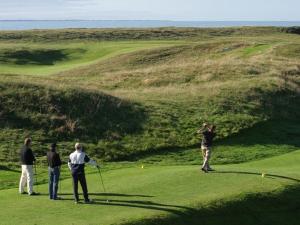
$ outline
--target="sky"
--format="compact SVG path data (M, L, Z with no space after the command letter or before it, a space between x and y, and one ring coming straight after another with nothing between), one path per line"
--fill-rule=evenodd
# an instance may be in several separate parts
M169 20L192 21L300 21L300 0L0 0L0 20L10 20L29 19L50 20L73 19L100 20Z

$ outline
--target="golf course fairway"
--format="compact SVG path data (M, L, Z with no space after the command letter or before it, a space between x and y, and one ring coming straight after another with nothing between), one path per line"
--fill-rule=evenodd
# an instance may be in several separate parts
M262 160L239 164L215 166L216 171L208 174L202 173L197 165L185 166L146 166L142 167L138 165L127 168L111 170L102 173L107 192L103 193L99 175L96 169L94 174L87 175L90 197L94 200L94 204L74 204L72 193L71 179L63 180L61 186L61 195L64 200L54 201L48 200L47 184L36 187L41 194L40 196L33 196L19 195L17 189L1 190L0 195L0 224L75 224L151 224L164 224L165 220L179 217L178 224L211 224L203 218L201 223L190 221L186 223L190 218L190 214L199 211L205 218L205 211L212 207L216 210L231 202L247 201L248 196L259 194L272 195L271 192L279 194L285 187L299 184L300 180L299 170L300 150L287 154ZM218 219L230 219L230 224L234 224L244 217L248 219L242 224L251 224L256 217L252 215L256 209L256 205L244 214L230 218L230 213ZM289 223L280 223L280 218L285 219L274 211L271 217L275 220L278 216L278 224L286 224L295 225L299 216L299 208L291 209L294 215L298 215L290 218ZM269 218L271 212L266 209L266 217L260 215L260 220ZM281 204L275 207L282 207ZM259 222L255 224L265 224Z

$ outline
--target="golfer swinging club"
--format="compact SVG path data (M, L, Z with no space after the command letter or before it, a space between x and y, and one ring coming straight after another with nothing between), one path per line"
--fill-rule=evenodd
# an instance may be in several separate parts
M78 180L80 183L82 188L84 199L84 203L89 203L93 202L89 199L88 194L87 184L86 181L84 167L85 167L85 163L88 163L94 166L98 166L96 162L88 157L83 151L82 146L80 143L76 143L75 146L75 150L71 155L70 153L68 165L70 170L71 170L73 181L73 188L75 203L76 205L79 201L78 188Z
M196 132L199 134L201 133L203 136L202 140L201 147L203 158L203 164L201 170L206 173L209 171L213 171L209 164L209 161L211 157L212 151L212 147L213 139L216 135L215 132L215 128L216 128L213 124L210 128L207 123L204 123L201 129Z

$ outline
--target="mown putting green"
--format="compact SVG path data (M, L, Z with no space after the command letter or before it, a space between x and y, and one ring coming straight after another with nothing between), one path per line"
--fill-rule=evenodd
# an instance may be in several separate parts
M89 205L80 204L76 206L73 201L71 180L67 179L62 182L61 196L65 199L60 201L49 201L47 194L47 185L38 185L38 189L43 195L31 197L18 195L17 189L4 190L0 192L0 209L1 224L113 224L132 223L138 221L142 224L149 219L157 218L160 222L173 216L185 216L197 209L213 206L224 204L229 201L238 200L242 201L246 194L262 193L280 191L287 186L297 184L300 180L299 170L300 150L286 155L248 163L222 166L215 166L216 172L205 174L199 171L199 166L146 166L142 169L140 165L127 168L107 171L103 173L104 182L109 193L104 194L101 185L98 174L89 174L87 178L89 187L90 196L96 203ZM262 173L267 174L262 178ZM105 202L109 198L109 203Z

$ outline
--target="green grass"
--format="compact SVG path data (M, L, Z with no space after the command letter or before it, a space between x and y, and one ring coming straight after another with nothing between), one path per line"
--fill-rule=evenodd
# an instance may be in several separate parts
M251 56L257 54L261 54L265 52L263 51L265 51L271 47L271 45L267 44L255 44L255 45L244 49L244 56Z
M288 205L280 205L280 214L275 215L268 210L280 195L285 196L284 188L298 184L300 177L298 173L299 167L300 151L295 152L277 157L238 165L215 166L216 172L208 174L204 174L199 171L199 166L149 166L145 165L144 169L137 165L126 168L110 170L102 173L108 192L107 196L103 193L97 173L87 175L91 196L96 202L92 205L74 205L71 193L71 180L67 179L62 182L62 191L63 201L51 202L47 196L47 185L36 187L44 195L35 197L19 196L16 189L4 190L0 192L1 212L2 224L119 224L125 223L132 224L169 224L173 222L177 224L198 224L199 215L203 216L203 224L218 224L222 222L224 212L231 213L226 216L226 224L237 224L246 218L251 220L246 222L247 224L256 219L256 224L291 224L290 221L275 220L281 216L293 215L295 222L298 217L294 202ZM265 210L260 210L258 215L254 216L258 209L250 205L264 198L269 199L263 203ZM291 189L292 193L299 197L298 189ZM236 208L241 214L229 211ZM265 179L260 175L266 173ZM106 203L107 197L111 202ZM196 217L196 212L201 213ZM55 215L55 220L50 219ZM285 199L281 200L286 203Z
M299 38L295 35L281 33L278 29L269 28L189 30L196 35L187 37L185 29L171 29L176 38L140 39L123 40L118 30L112 30L111 40L101 42L87 38L93 35L105 35L107 30L27 32L23 33L24 37L18 40L13 38L1 41L1 49L17 49L28 48L31 58L23 65L16 65L12 58L2 56L2 61L6 61L4 68L8 68L18 74L1 74L0 137L2 155L9 154L12 160L17 158L17 150L24 136L32 136L35 140L37 154L43 155L51 141L59 141L67 156L75 141L83 141L92 156L106 160L128 160L142 156L168 152L172 154L178 149L194 149L201 139L194 133L204 121L217 124L218 140L232 136L244 130L248 130L260 123L273 124L266 130L273 131L276 121L284 121L283 127L288 127L293 123L297 124L292 129L297 131L299 122L299 61L293 56L298 52L290 46L299 46ZM231 145L221 147L223 153L215 158L224 163L245 161L292 151L299 145L299 141L292 143L278 143L278 150L272 151L274 142L286 130L281 130L278 135L266 137L268 147L253 147L236 145L234 153L243 152L244 147L251 148L242 159L230 153ZM52 65L36 65L38 58L33 57L36 53L41 54L38 49L44 49L43 54L58 50L65 54L71 50L70 57L56 62ZM169 34L171 30L167 29L136 31L136 35ZM54 43L54 35L59 35L63 39L60 44ZM80 42L75 38L71 41L66 40L69 35L79 35ZM184 151L185 159L193 158L194 154ZM122 35L134 35L130 31L122 30ZM264 154L256 154L258 149L264 149ZM18 32L13 32L11 37L17 36ZM77 49L85 50L81 55ZM29 42L27 36L35 41ZM39 70L43 75L37 75ZM114 39L117 35L121 39Z
M46 75L59 72L70 69L90 64L121 54L123 54L143 49L154 48L164 46L169 46L183 43L183 41L160 41L146 41L100 42L63 42L59 44L55 43L49 43L45 44L28 42L24 43L0 43L0 57L1 73L8 74Z
M131 30L100 29L6 32L0 33L0 182L0 224L175 224L231 224L295 225L299 219L299 177L299 119L300 91L299 37L294 34L298 29L258 28L193 29L161 28L163 29ZM97 204L76 206L72 203L70 174L64 163L62 189L66 201L50 202L47 198L47 173L45 155L51 142L58 142L59 150L65 164L77 141L82 142L89 155L104 163L103 176L109 192L108 196L103 195L97 172L91 168L87 170L90 192ZM18 150L27 135L33 138L33 149L38 159L38 190L44 194L36 198L18 195L16 190L20 174ZM201 138L195 132L203 122L217 124L217 138L214 145L212 163L218 172L208 174L201 174L198 167L201 162L199 148ZM106 205L106 197L112 201ZM263 179L261 173L269 174Z

